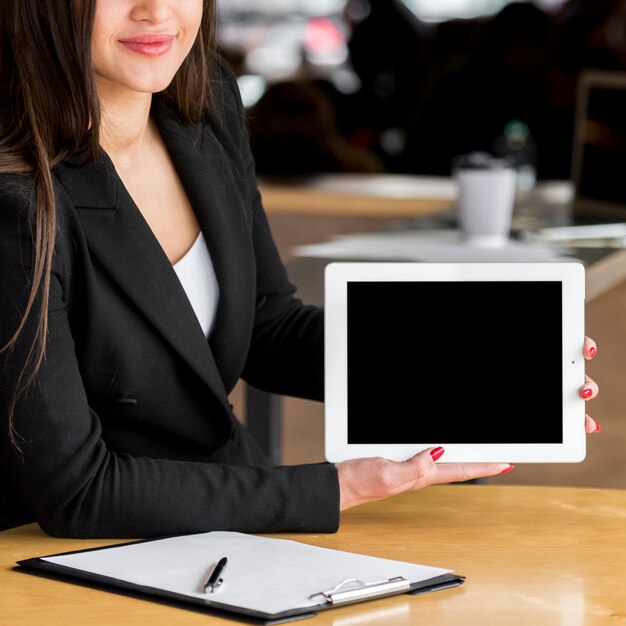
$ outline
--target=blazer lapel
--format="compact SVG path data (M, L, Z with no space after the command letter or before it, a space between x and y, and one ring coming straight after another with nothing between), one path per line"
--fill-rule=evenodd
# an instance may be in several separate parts
M221 400L228 410L228 400L212 353L188 299L166 255L116 173L113 164L102 150L99 160L86 166L73 167L71 163L61 164L55 173L78 211L89 248L113 279L161 334Z
M210 341L211 349L226 389L231 389L237 380L245 361L253 325L256 288L250 217L245 208L241 183L236 180L230 158L209 125L191 125L183 127L162 110L157 100L153 109L154 118L199 222L208 247L220 289L220 296L216 318Z

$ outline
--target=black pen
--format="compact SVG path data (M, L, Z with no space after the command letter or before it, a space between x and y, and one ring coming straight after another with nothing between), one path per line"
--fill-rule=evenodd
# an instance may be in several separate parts
M211 593L223 583L221 576L227 564L227 557L222 557L214 567L207 581L204 586L204 592L206 593L208 589Z

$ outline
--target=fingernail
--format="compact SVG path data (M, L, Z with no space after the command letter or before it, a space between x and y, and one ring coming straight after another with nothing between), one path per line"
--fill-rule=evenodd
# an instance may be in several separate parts
M582 397L586 399L591 397L593 394L593 390L589 388L587 388L582 391Z
M589 353L592 358L595 357L596 353L596 348L592 346L589 351Z
M508 468L504 469L500 474L505 474L513 470L515 466L512 463Z
M596 432L596 433L601 431L601 426L598 424L596 424L596 427L594 432Z
M438 447L433 449L430 453L433 460L433 461L437 461L443 455L445 451L443 447Z

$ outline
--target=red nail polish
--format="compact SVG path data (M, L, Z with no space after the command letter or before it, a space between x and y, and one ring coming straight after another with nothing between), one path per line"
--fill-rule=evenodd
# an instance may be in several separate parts
M591 397L593 394L593 390L589 388L582 390L582 397L586 399Z
M443 447L438 447L430 451L430 453L433 460L433 461L437 461L443 455L445 451Z
M500 474L505 474L513 470L515 466L511 464L508 468L504 469Z
M592 346L589 351L589 353L592 358L595 357L596 353L596 348Z
M598 424L596 424L596 428L594 432L596 432L596 433L601 431L601 426Z

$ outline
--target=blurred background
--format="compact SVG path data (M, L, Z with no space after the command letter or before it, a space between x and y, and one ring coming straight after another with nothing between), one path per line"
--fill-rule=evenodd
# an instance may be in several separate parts
M626 70L626 3L622 0L538 0L531 2L499 0L219 0L219 39L222 52L236 72L249 119L250 134L259 174L267 177L326 172L377 172L449 176L454 155L478 150L515 155L537 179L567 179L570 174L576 81L584 69Z
M220 47L239 79L266 210L278 248L296 285L305 300L321 303L323 260L298 257L293 251L298 245L322 241L346 233L410 228L420 211L436 211L414 188L450 179L452 160L459 154L482 151L515 158L535 214L547 218L572 197L572 148L578 88L586 69L626 73L626 0L537 0L533 2L498 0L220 0ZM626 458L624 454L626 390L623 351L626 339L626 251L588 250L595 274L612 275L603 292L587 299L585 331L599 343L598 358L589 364L587 372L600 383L601 393L589 409L602 425L601 436L589 437L587 461L581 464L525 464L504 477L507 483L568 485L626 488ZM282 413L288 418L279 422L280 458L285 464L323 461L323 405L292 398L282 398ZM600 134L596 124L585 129L584 140L594 145L600 140L611 147L609 170L621 190L625 163L623 110L625 81L611 93L610 121ZM241 384L231 398L240 416L247 414ZM586 168L603 188L605 160L597 168ZM436 185L435 204L452 204L451 186L439 197ZM560 190L548 204L536 194L545 189ZM337 194L331 183L343 179L345 190ZM370 182L378 181L386 193L379 197ZM521 205L516 206L517 220L528 220Z

